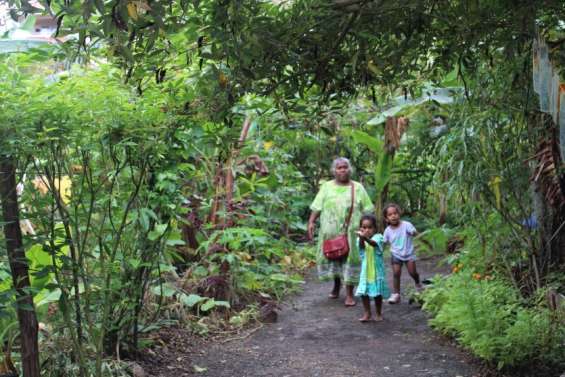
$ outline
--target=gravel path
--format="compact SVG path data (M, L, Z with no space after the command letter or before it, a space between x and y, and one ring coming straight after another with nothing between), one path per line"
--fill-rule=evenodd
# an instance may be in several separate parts
M284 305L276 323L267 325L246 339L222 344L207 344L189 356L193 371L196 366L203 368L198 375L223 377L272 376L283 377L306 376L335 377L352 376L439 377L474 376L479 375L478 367L466 361L466 355L432 331L427 324L427 317L417 306L408 304L405 299L400 305L384 305L383 313L385 318L384 322L363 324L356 320L363 314L360 302L353 308L344 308L342 300L330 300L326 297L332 285L319 283L313 274L307 278L303 293L294 297ZM439 271L432 260L423 260L417 264L422 277L428 277ZM403 287L411 286L406 272L403 276Z

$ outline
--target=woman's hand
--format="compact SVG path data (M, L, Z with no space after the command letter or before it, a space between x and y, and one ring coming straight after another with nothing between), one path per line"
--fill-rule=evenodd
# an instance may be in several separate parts
M309 241L312 241L314 237L315 225L313 222L309 222L307 228L307 237Z
M310 216L307 227L307 237L309 241L312 241L314 237L315 225L317 219L321 212L317 212L313 211Z

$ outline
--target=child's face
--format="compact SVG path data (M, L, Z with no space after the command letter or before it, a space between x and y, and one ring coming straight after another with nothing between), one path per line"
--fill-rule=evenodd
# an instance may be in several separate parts
M364 236L369 237L375 234L376 231L372 223L372 221L368 220L363 220L360 227L360 231L362 232Z
M394 226L399 224L400 219L400 215L395 207L388 207L386 213L386 219L388 223Z

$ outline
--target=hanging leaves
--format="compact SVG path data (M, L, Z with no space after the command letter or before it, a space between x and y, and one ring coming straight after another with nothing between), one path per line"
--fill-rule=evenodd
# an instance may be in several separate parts
M375 188L378 196L380 195L391 179L394 156L388 153L383 153L378 160L376 166L374 175L375 177Z

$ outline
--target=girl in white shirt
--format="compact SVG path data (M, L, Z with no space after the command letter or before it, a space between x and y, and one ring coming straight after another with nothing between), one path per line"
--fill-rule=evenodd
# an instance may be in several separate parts
M397 204L391 203L385 206L383 212L384 218L388 225L384 233L384 243L390 245L391 251L391 259L393 274L393 292L388 301L392 305L400 302L400 282L402 265L405 264L410 275L414 280L416 287L418 291L422 289L418 272L415 264L416 257L414 252L413 237L417 235L416 229L410 222L401 220L401 209Z

